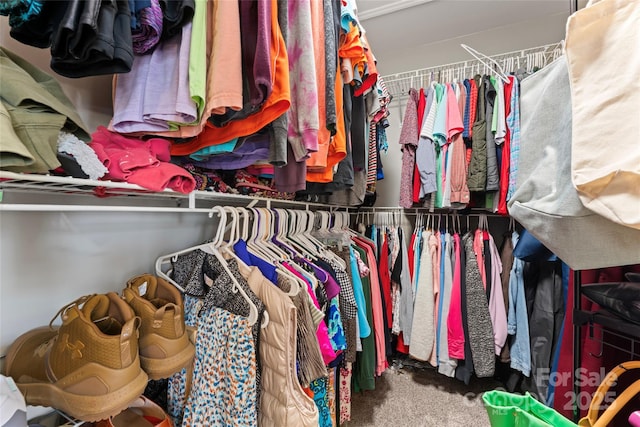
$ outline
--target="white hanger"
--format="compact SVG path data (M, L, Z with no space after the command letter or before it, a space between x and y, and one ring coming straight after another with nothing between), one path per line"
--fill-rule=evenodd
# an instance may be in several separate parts
M289 259L289 254L272 240L275 235L275 216L274 212L266 208L257 208L265 225L265 232L263 233L261 242L264 247L275 254L275 257L271 260L278 260Z
M316 217L314 213L310 211L300 211L302 216L306 218L305 225L307 226L303 228L302 233L309 242L314 245L318 252L322 254L326 249L325 245L314 237L312 233L316 227Z
M504 83L509 83L508 78L501 65L496 61L488 56L481 53L476 50L465 44L461 44L460 46L481 62L490 70L494 72ZM499 69L495 70L482 59L484 58L494 64Z
M270 224L269 220L261 208L249 208L253 213L253 226L252 241L256 248L259 248L261 254L260 256L266 260L271 260L269 261L277 260L281 258L280 254L275 252L272 248L266 244L267 238L269 231Z
M242 207L235 207L239 214L239 217L242 218L242 227L240 230L240 223L238 223L238 237L246 242L248 238L249 234L248 229L249 231L249 212L246 208Z
M248 320L251 326L257 322L259 314L257 308L253 302L245 292L238 282L233 274L229 269L226 261L222 255L212 243L210 242L204 244L198 245L169 254L158 257L155 264L156 275L166 280L182 292L185 290L166 274L163 269L163 265L170 264L176 260L178 256L192 252L196 250L201 250L207 253L214 255L220 262L223 268L230 278L233 284L233 292L239 292L247 302L249 304L250 312ZM212 218L214 211L213 208L209 215ZM223 227L219 227L218 231Z
M313 222L307 212L301 210L297 210L294 214L298 217L298 221L296 229L296 236L299 241L304 244L306 248L310 251L312 255L318 258L321 256L321 251L324 245L320 244L320 243L313 240L308 229L310 223L313 230Z
M283 239L285 241L291 246L301 255L306 258L313 258L318 256L320 254L314 253L314 249L306 246L310 245L302 239L300 235L300 228L302 225L302 219L296 210L287 209L286 211L289 219Z
M330 258L334 260L343 268L341 269L346 269L347 265L344 259L343 259L332 251L327 248L323 244L323 249L325 254ZM328 219L329 214L327 213L326 215ZM318 243L322 244L322 241Z
M280 208L276 208L272 210L278 214L278 233L271 236L272 237L276 237L277 241L288 248L288 250L296 254L307 253L302 251L301 246L296 242L289 239L291 231L289 229L295 225L295 218L293 218L291 212L288 210ZM291 254L281 248L269 239L269 244L273 246L277 250L281 251L283 255L281 260L291 260Z
M247 241L247 249L255 255L260 257L266 260L270 260L276 258L275 255L269 252L264 248L263 248L260 240L258 240L259 234L260 221L259 214L256 208L248 208L248 210L251 214L252 220L252 226Z
M291 287L287 295L294 296L306 285L301 279L281 265L281 260L274 260L273 262L276 267L276 271L290 279ZM276 236L274 229L273 233L278 240L279 241L284 243L282 239L282 233L286 226L286 212L281 209L274 209L278 214L278 232ZM284 260L289 260L288 254ZM272 218L272 223L273 221L275 226L275 219ZM275 244L271 243L273 246L277 246Z

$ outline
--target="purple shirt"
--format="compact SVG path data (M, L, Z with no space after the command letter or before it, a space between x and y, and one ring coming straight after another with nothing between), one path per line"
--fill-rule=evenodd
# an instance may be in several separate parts
M205 161L193 162L194 165L204 168L211 169L233 170L237 169L241 169L260 161L268 160L269 152L270 139L268 134L259 134L246 138L243 143L241 138L233 152L226 154L215 155L210 157ZM186 157L185 158L192 162L192 158Z

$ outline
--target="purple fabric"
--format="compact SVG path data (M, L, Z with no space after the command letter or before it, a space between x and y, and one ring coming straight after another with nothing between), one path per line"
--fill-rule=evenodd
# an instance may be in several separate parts
M137 14L138 18L137 26L132 31L133 50L135 54L144 54L156 46L160 39L162 32L163 15L159 0L150 0L151 6L140 10Z
M261 134L248 137L243 142L239 141L238 145L235 150L231 153L210 156L206 161L197 162L193 162L194 165L205 168L210 169L232 170L245 168L259 161L263 161L268 160L270 140L268 134ZM188 157L184 157L191 161Z
M145 55L135 55L134 66L131 72L119 75L116 81L114 105L113 130L121 133L165 131L178 127L174 123L193 123L197 117L197 107L190 94L188 74L191 33L191 22L182 28L182 33L172 38L159 43L152 53Z
M188 74L190 52L191 32L192 25L190 22L182 27L182 33L162 42L160 46L166 46L167 48L163 55L152 55L149 78L153 81L147 81L147 89L145 94L144 117L145 121L155 121L164 122L171 121L181 123L193 123L197 118L197 108L190 94Z
M257 1L240 1L240 10L241 39L243 55L242 62L244 79L249 82L249 97L251 105L255 107L261 105L272 91L270 52L271 24L271 0L259 0Z
M325 292L329 301L330 300L339 295L340 290L340 286L336 281L331 274L327 274L327 280L324 282ZM313 269L316 270L316 268Z
M324 285L326 294L328 299L331 300L339 294L340 290L340 286L331 275L324 269L320 267L314 263L307 260L303 258L295 258L299 265L303 263L311 267L317 279Z
M287 164L282 167L274 167L274 181L276 189L281 192L295 192L307 189L306 188L306 174L307 170L306 165L306 160L297 163L290 143L287 143Z

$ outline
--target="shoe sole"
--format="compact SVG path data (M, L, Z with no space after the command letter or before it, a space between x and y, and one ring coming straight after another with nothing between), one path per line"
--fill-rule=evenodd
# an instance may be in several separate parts
M140 355L140 360L142 368L148 375L149 379L154 380L168 378L191 365L195 352L195 348L193 345L189 345L175 355L165 358L150 358Z
M31 384L16 384L29 404L56 408L73 417L86 422L94 422L112 417L127 409L130 403L143 393L147 385L148 378L145 372L141 371L137 377L127 385L115 391L103 395L89 396L70 393L60 389L54 384L35 383Z
M81 372L86 371L100 378L107 378L111 375L128 375L134 378L118 389L105 394L97 395L82 395L66 391L57 385L66 379L64 377L58 383L32 382L20 382L21 378L14 378L28 405L52 407L82 421L93 422L106 419L118 414L127 408L129 404L143 393L148 383L148 375L141 369L138 361L134 361L129 367L121 370L110 369L91 362L81 369L67 376L74 375L89 376ZM5 371L10 374L11 368L23 345L35 334L41 334L50 329L45 327L36 329L22 335L12 344L6 357Z

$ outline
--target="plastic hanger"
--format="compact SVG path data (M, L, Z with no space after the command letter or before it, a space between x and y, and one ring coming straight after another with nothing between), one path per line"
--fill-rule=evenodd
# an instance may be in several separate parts
M271 239L272 242L283 249L287 253L286 259L291 259L292 256L296 256L299 252L298 247L293 245L291 241L289 240L287 235L289 231L290 222L294 220L291 217L290 211L283 209L273 209L274 215L276 218L273 225L278 224L278 230Z
M289 278L291 283L291 287L287 295L294 296L298 294L301 289L307 284L290 271L283 267L280 261L275 262L277 272ZM274 232L274 239L282 239L283 233L287 225L287 215L288 215L284 209L274 209L275 213L277 213L274 223L278 222L278 228L276 232ZM289 257L287 257L287 261L289 261Z
M327 248L324 244L313 236L312 232L315 227L315 222L316 216L313 212L307 211L302 211L309 217L309 221L307 225L306 234L309 239L317 244L319 248L320 253L333 260L340 265L342 269L346 269L346 262L340 257L332 251Z
M509 80L504 71L502 67L498 62L465 44L461 44L461 47L467 51L479 61L484 64L487 68L491 70L505 83L509 83ZM496 70L486 62L484 59L488 60L491 63L495 65L498 69Z
M306 226L303 230L303 233L307 240L311 242L317 248L320 253L325 253L326 249L325 245L317 239L315 237L313 234L314 229L316 229L316 216L313 212L309 211L301 211L301 214L306 217Z
M274 240L275 234L275 228L276 216L273 211L266 208L258 208L265 227L261 242L266 249L276 254L276 260L288 259L291 255L287 252L291 249L287 247L284 248L280 245L276 244Z
M257 322L259 314L256 306L237 281L234 275L229 269L226 261L218 249L211 242L198 245L169 254L158 257L155 264L156 274L166 280L182 292L185 290L163 271L163 265L170 264L176 260L178 256L192 252L196 250L201 250L216 257L231 280L233 284L232 292L239 292L249 305L250 311L248 319L250 324L253 325ZM213 217L214 210L212 210L208 216ZM219 226L217 236L223 228Z
M226 243L223 247L226 249L231 249L235 243L239 240L239 232L238 228L239 220L239 213L234 207L224 206L225 217L231 216L231 220L228 224L226 228L229 228L230 232L229 237Z
M316 257L321 257L324 246L319 242L315 240L311 234L311 230L313 230L314 222L315 217L309 215L310 212L306 211L298 210L297 215L299 216L299 220L298 232L297 236L304 242L305 242L309 245L307 246Z
M235 238L238 215L238 211L231 207L226 206L224 207L217 206L212 209L219 213L219 221L218 230L223 230L216 234L221 236L220 240L216 241L215 246L220 250L221 255L225 255L235 260L238 265L248 269L250 267L233 252L231 241ZM247 301L253 304L235 278L231 273L227 266L226 259L224 260L223 266L231 278L238 291L240 291ZM229 225L231 232L228 243L224 241L224 234L227 227L227 214L231 214L232 221ZM266 309L263 313L261 328L265 328L269 322L269 315Z
M278 250L276 245L270 244L269 236L271 233L271 228L273 224L268 212L263 208L250 208L254 213L254 236L255 234L254 242L265 254L264 259L272 261L276 261L284 259L286 255L285 255Z
M257 256L266 260L271 260L276 258L274 254L271 253L264 249L258 240L258 231L260 227L260 218L256 208L248 208L248 210L251 214L252 219L251 230L248 236L247 243L247 247L250 252Z
M278 232L271 239L272 244L279 249L285 247L287 252L285 259L290 259L290 255L294 257L301 254L305 256L310 256L307 252L303 250L303 246L290 238L292 231L296 224L296 218L290 210L282 209L273 209L277 213L278 221Z
M306 247L305 243L301 241L301 238L299 228L301 225L301 219L298 214L297 210L287 210L289 217L289 222L285 238L299 253L305 257L310 258L316 257L318 255L313 253L311 248Z

